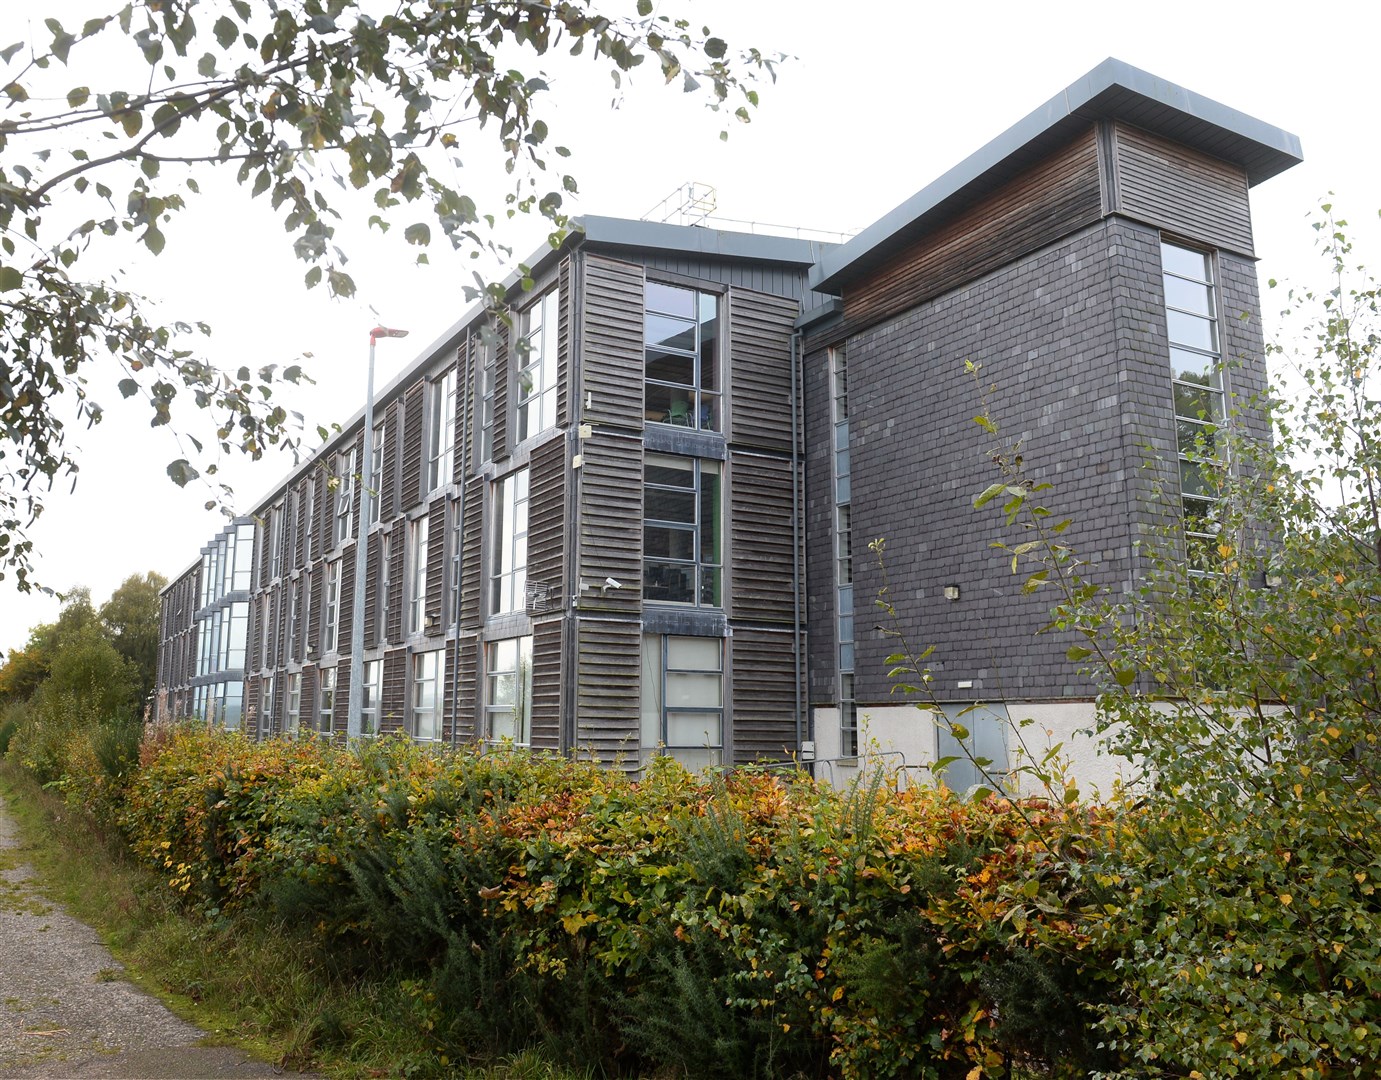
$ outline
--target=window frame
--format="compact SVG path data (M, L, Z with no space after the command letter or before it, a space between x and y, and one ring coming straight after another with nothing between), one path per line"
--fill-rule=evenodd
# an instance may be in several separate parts
M290 672L286 676L287 680L284 725L285 733L296 735L300 732L301 697L302 680L300 672Z
M452 481L457 401L457 371L452 365L446 371L427 382L427 439L428 453L426 479L426 492L432 492Z
M353 518L353 509L356 478L356 450L353 446L337 453L337 479L336 506L334 535L336 548L354 539Z
M555 427L560 377L559 360L560 287L552 286L535 299L518 314L521 331L515 351L516 361L513 366L515 393L515 443L519 444ZM541 318L535 328L533 321L534 312ZM535 405L536 417L530 415Z
M325 665L318 668L317 697L315 716L316 730L320 733L330 735L333 731L333 724L335 697L337 689L337 667L333 665Z
M322 653L333 653L338 651L339 641L342 560L338 558L328 562L324 591L325 595L325 609L323 614Z
M650 633L643 635L641 646L640 732L644 754L663 754L674 757L690 767L705 767L721 764L726 750L728 713L726 679L727 646L725 638L719 637ZM694 742L671 738L672 717L699 717L713 717L717 733L717 742L706 730L704 739ZM689 687L711 684L706 676L715 676L717 702L713 704L689 704L669 701L668 687L679 681ZM716 650L716 666L687 666L685 659L672 656L675 648L698 648L712 643Z
M515 747L530 747L532 714L532 658L533 636L529 634L485 641L484 710L484 732L490 742L497 743L510 740ZM501 680L511 676L513 693L511 702L497 700ZM511 733L497 734L495 721L504 716L512 716ZM509 646L513 647L512 666L499 658Z
M723 406L725 399L723 359L723 293L682 284L649 279L645 284L643 312L644 332L644 411L646 422L720 433L724 429ZM652 319L662 319L684 324L693 331L695 340L692 348L684 348L661 341L654 347L651 341ZM691 363L691 379L688 384L649 376L654 351L667 358L680 358ZM671 310L671 305L656 307L651 299L656 289L689 293L694 314L690 316ZM707 342L710 347L714 371L713 386L706 386ZM667 409L652 408L652 394L666 393ZM707 319L702 305L708 300L714 309ZM684 404L686 412L678 415L677 404ZM657 411L663 414L660 419L654 416ZM677 398L683 394L689 402Z
M412 738L419 741L439 741L442 735L442 726L445 662L445 648L418 651L411 654L411 686L409 720L409 728ZM429 717L430 734L424 734L422 730L425 717ZM430 687L430 705L424 705L421 700Z
M409 586L408 632L413 635L426 631L425 618L427 583L427 569L430 515L424 515L409 522L408 546Z
M682 607L722 609L724 589L724 497L726 473L725 463L716 459L647 452L644 458L643 499L643 523L644 547L642 595L644 602ZM694 522L649 517L652 491L684 496L689 493L693 502ZM694 554L689 559L649 554L648 538L651 530L665 530L669 538L675 534L691 535ZM656 483L649 481L649 467L682 468L689 462L692 481L690 486ZM672 599L674 575L684 573L691 568L693 581L690 600ZM704 519L708 495L705 482L707 474L715 478L715 520L707 525ZM706 558L706 536L713 536L714 559ZM664 573L655 576L653 567L660 567ZM652 595L660 589L668 595Z
M530 477L528 468L521 468L494 481L492 486L491 563L489 598L491 615L525 611L526 606L526 581L530 494Z
M361 688L361 728L360 733L362 737L374 737L378 735L381 720L380 705L383 663L381 659L363 661Z
M371 449L371 456L368 486L372 493L369 525L374 525L382 520L382 498L384 487L384 464L388 426L385 418L374 425Z

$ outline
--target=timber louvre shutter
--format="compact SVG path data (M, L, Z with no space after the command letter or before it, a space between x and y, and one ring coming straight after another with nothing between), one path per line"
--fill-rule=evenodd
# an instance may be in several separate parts
M555 752L560 750L560 723L562 650L564 619L559 617L535 622L533 629L530 747Z
M637 622L582 618L578 623L578 661L576 755L610 765L621 762L629 770L637 768L640 745L640 709L641 625Z
M729 411L727 437L732 444L747 444L785 451L791 450L793 425L791 338L800 305L793 299L737 288L730 289L726 303L729 331Z
M588 422L641 431L644 425L644 267L587 254L584 258L585 276L582 327L582 377L583 419Z
M529 500L527 552L527 591L525 607L529 614L539 614L553 607L560 609L565 577L564 545L566 512L566 439L563 435L549 439L533 450L529 468Z
M731 504L729 548L729 561L732 588L725 596L729 617L739 620L790 624L794 618L793 592L792 465L788 458L755 455L734 449L730 455L729 499Z
M428 540L426 572L427 576L424 610L424 629L431 635L440 634L442 627L442 604L446 582L446 500L444 496L433 500L429 509Z
M795 672L791 632L737 627L727 643L732 656L731 701L732 760L734 764L745 764L761 760L777 761L789 757L795 748L794 686Z
M383 683L381 693L381 714L379 728L380 734L406 730L408 679L407 665L408 657L406 649L389 650L385 655L383 663Z
M399 507L404 512L421 502L421 468L423 433L424 424L425 382L418 382L407 391L403 407L403 435L401 497Z
M380 503L380 521L385 522L391 521L398 513L399 482L397 476L399 403L395 401L389 405L384 418L384 434L385 440L379 497Z

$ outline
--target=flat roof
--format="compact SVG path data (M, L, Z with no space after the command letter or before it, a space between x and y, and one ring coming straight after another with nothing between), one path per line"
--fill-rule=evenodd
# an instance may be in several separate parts
M1111 57L844 244L825 254L810 272L809 285L812 290L831 293L872 270L937 225L1059 147L1094 120L1116 118L1244 167L1249 185L1255 185L1302 161L1299 137Z

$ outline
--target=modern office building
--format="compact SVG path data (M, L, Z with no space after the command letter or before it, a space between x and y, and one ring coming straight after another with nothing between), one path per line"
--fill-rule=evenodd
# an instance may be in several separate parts
M914 649L931 646L932 687L947 712L984 701L984 715L965 722L988 757L1008 760L1017 711L1064 739L1090 720L1092 689L1054 638L1037 637L1049 600L1025 593L988 546L1002 523L971 503L992 478L992 437L973 422L989 386L993 416L1074 523L1068 535L1107 588L1129 589L1140 571L1136 539L1172 515L1183 519L1188 551L1212 532L1212 498L1188 453L1195 436L1247 405L1240 423L1262 425L1249 403L1265 379L1248 189L1300 160L1294 136L1111 59L844 245L598 217L531 261L531 289L509 288L510 323L474 309L376 397L372 456L363 461L363 413L256 506L244 697L256 731L343 730L352 636L353 550L367 544L363 678L365 727L449 743L498 740L634 766L664 751L695 765L775 760L810 751L840 780L869 747L919 766L941 754L947 731L892 692L885 661L900 629ZM165 592L165 647L177 650L188 578L217 573L203 561ZM884 626L875 603L884 573L867 548L882 537L897 626ZM175 711L199 675L171 661L161 682ZM1092 744L1070 741L1095 781L1112 774ZM368 520L359 520L364 487L377 494Z

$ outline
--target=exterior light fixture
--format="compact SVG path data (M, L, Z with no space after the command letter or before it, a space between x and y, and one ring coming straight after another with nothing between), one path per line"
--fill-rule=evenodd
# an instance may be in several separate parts
M960 588L957 584L948 584L943 587L943 594L944 598L950 601L958 601L961 595Z
M377 326L370 331L366 397L363 425L363 443L361 459L356 462L361 474L360 529L355 537L354 584L351 636L351 661L347 719L347 738L353 741L361 736L361 720L363 689L363 632L366 579L366 532L370 518L372 493L366 481L370 474L373 449L373 427L375 349L378 338L405 338L410 331Z

